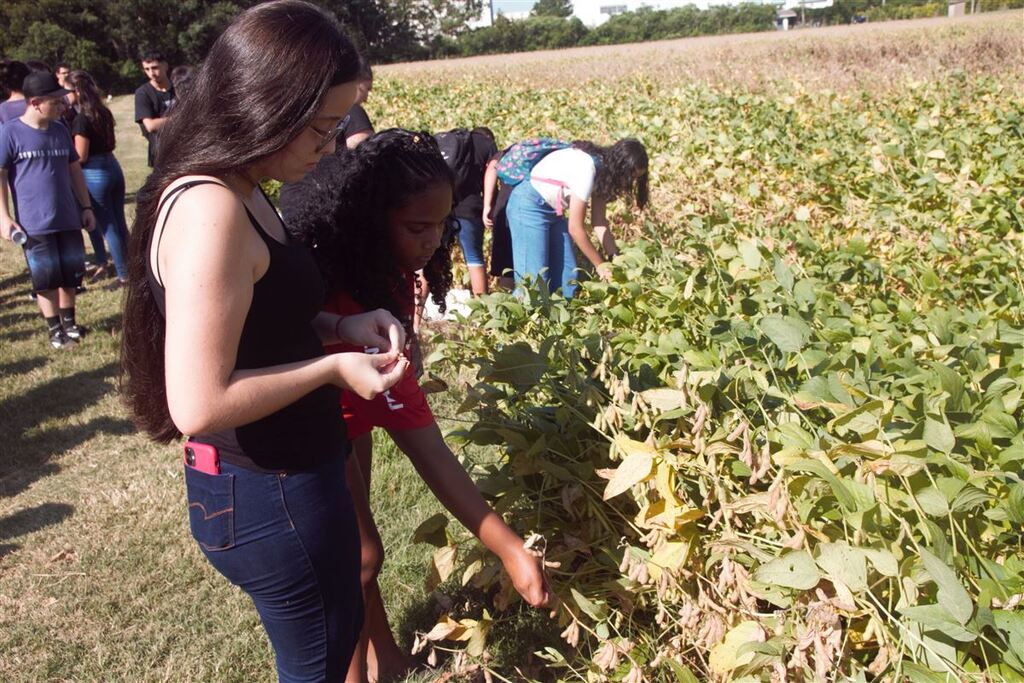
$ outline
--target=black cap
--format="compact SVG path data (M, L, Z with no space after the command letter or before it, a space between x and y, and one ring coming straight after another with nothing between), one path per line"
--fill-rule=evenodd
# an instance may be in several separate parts
M48 72L31 72L24 80L22 91L26 99L30 99L36 97L61 97L72 92L60 86L55 76Z

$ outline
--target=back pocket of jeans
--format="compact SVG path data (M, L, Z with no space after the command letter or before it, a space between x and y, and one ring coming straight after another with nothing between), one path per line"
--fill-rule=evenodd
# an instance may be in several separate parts
M194 538L205 551L223 551L234 546L234 498L233 493L234 475L230 474L213 475L204 473L186 465L185 474L190 528Z

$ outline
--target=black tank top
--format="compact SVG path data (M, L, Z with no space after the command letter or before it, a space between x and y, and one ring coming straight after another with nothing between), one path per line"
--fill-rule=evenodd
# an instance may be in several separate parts
M313 259L306 247L292 241L282 244L268 234L246 207L248 218L267 246L270 254L269 268L254 286L252 300L240 338L235 369L254 369L312 359L324 355L322 344L311 323L325 303L325 286ZM224 461L260 472L286 472L312 469L332 458L347 455L350 446L339 407L340 388L326 384L278 411L254 422L220 432L190 436L193 440L215 446ZM147 257L147 278L160 312L165 315L165 292L152 268L152 259ZM221 184L210 181L191 181L176 188L165 199L173 204L185 190L200 184Z

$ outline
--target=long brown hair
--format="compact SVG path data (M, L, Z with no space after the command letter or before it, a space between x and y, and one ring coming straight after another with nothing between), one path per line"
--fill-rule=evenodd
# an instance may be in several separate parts
M360 56L335 18L313 4L299 0L280 0L255 6L241 13L216 41L197 72L190 92L172 108L161 134L155 169L137 195L137 211L129 247L129 283L125 302L121 384L123 395L139 426L158 441L168 442L181 435L168 414L164 360L165 323L147 279L150 239L153 234L162 193L176 179L186 175L209 175L221 177L244 169L282 149L306 128L321 106L330 87L355 80Z
M114 150L116 144L114 131L115 123L113 115L104 103L94 79L86 71L76 70L68 75L67 82L74 88L77 99L78 115L84 116L95 134L102 140L110 150Z

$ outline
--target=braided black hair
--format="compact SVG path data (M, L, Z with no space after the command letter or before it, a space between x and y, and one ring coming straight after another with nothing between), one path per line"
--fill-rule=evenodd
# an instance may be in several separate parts
M648 156L644 145L634 138L623 138L607 148L582 140L573 142L573 147L588 153L599 160L594 181L593 195L608 202L626 195L630 196L640 209L644 209L648 201Z
M387 223L389 212L402 206L411 197L439 183L446 183L454 189L454 177L431 134L391 128L378 133L351 150L343 149L322 159L315 170L298 183L286 187L281 194L281 206L289 233L310 248L330 290L347 292L365 311L383 307L399 318L408 310L412 294L407 287L407 275L394 259ZM433 300L441 311L445 311L445 297L452 285L452 251L458 224L449 215L440 246L423 270Z

